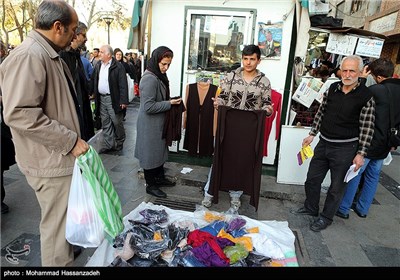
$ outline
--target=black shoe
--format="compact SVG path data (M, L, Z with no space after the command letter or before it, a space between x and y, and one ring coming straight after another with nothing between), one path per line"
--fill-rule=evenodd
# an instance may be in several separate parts
M349 214L344 214L338 210L335 215L343 219L349 219Z
M167 196L167 194L161 190L156 186L149 186L147 187L146 188L146 193L160 198L166 198Z
M156 178L155 183L158 186L171 187L176 185L176 182L170 180L166 178Z
M313 222L310 226L310 229L315 232L318 232L327 228L331 223L332 222L327 222L326 220L322 218L318 218L317 220Z
M1 202L1 214L5 214L9 212L9 208L8 205L7 205L3 202Z
M74 259L75 259L80 255L82 251L82 247L75 245L73 245L73 247Z
M309 210L304 207L302 207L296 210L292 209L291 211L290 209L290 213L297 215L308 215L317 217L318 216L318 212L313 212Z
M365 218L368 216L366 214L362 214L357 210L355 206L352 208L357 215L361 218Z

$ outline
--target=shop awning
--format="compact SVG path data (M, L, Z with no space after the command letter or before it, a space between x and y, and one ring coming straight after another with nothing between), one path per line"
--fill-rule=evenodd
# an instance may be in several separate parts
M129 37L127 47L129 49L138 49L139 51L143 51L144 47L146 27L147 20L147 16L149 12L149 5L151 0L135 0L132 15L131 25Z
M324 27L324 29L328 30L332 33L352 34L368 37L373 37L383 39L388 39L388 37L382 34L374 32L367 30L349 27L345 27L337 28L338 27L332 28L328 27Z

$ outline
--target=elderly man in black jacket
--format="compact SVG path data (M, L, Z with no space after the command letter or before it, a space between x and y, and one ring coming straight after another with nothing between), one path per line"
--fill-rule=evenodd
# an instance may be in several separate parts
M92 88L95 95L96 108L95 113L97 117L100 116L103 130L105 150L103 152L115 150L119 151L122 150L126 136L123 124L123 116L128 104L128 87L125 69L124 68L121 63L117 63L116 59L112 57L113 49L108 45L103 45L100 50L101 63L97 63L92 74Z

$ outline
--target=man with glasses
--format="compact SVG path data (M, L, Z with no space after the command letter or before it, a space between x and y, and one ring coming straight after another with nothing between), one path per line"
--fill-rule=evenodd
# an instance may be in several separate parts
M77 95L80 111L82 117L83 123L81 130L82 139L88 141L94 134L93 114L91 109L89 96L90 92L89 86L89 82L86 77L85 70L81 59L80 52L81 48L84 47L87 40L86 31L87 33L87 26L80 21L76 30L76 37L72 41L70 46L60 52L60 56L66 63L72 75Z

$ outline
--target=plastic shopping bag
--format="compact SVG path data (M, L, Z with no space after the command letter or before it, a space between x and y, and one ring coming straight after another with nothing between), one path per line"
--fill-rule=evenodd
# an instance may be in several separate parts
M100 157L94 148L91 145L88 152L78 157L77 160L79 166L82 171L82 174L92 189L94 194L94 202L97 210L104 224L105 232L109 235L105 237L110 241L123 231L124 227L122 220L122 212L121 203L118 195L114 188Z
M91 146L98 152L103 148L104 138L103 129L99 129L94 136L87 141L87 143Z
M134 80L130 78L129 74L126 74L127 78L128 88L128 101L131 102L133 101L134 97Z
M387 165L386 166L390 164L391 163L393 158L392 157L391 152L389 152L387 156L383 161L383 165Z
M81 246L85 248L90 247L98 247L104 239L104 225L97 211L94 201L93 192L87 181L82 175L76 159L75 162L70 191L68 204L66 224L66 239L71 244Z
M139 86L136 82L134 85L134 93L136 97L140 97L139 88Z

